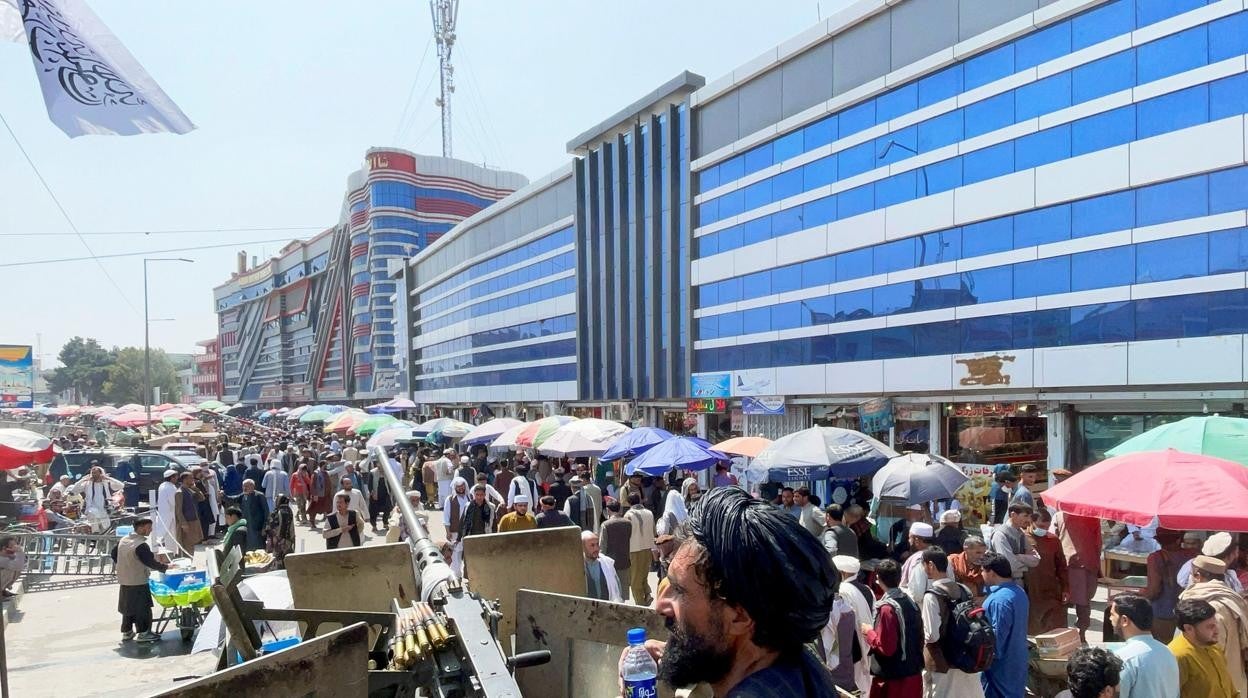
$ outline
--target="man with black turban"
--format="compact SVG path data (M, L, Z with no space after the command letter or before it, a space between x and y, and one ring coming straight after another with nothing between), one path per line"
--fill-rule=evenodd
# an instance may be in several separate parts
M666 643L651 641L647 646L659 662L659 677L674 687L685 687L707 682L717 698L821 697L837 695L831 675L804 644L814 641L828 622L839 580L820 541L791 516L735 487L718 487L705 494L692 509L688 521L677 532L678 547L672 557L667 580L656 601L656 610L665 617L670 636Z

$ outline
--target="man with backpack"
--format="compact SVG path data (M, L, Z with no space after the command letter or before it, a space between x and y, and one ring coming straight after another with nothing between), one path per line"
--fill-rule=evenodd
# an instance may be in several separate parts
M982 698L983 694L979 673L991 663L995 648L995 636L981 609L976 609L969 589L948 578L948 561L945 552L937 545L920 552L922 565L928 580L926 592L922 596L921 608L924 630L924 695L928 698L955 696L962 698Z

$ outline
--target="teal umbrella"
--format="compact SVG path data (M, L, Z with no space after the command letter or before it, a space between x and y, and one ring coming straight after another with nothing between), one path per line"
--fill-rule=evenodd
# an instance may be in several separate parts
M1219 416L1195 416L1159 426L1132 438L1107 451L1108 456L1116 456L1147 451L1162 451L1169 448L1189 453L1216 457L1248 466L1248 419Z
M335 415L332 413L321 410L310 410L299 417L299 423L311 423L324 422Z
M382 428L399 421L398 419L388 414L377 414L369 417L356 426L354 430L357 435L366 436L373 434Z

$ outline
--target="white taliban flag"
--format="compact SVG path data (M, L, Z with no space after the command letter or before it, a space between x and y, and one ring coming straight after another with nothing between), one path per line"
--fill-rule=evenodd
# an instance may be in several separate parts
M29 46L50 119L70 137L85 135L129 135L163 132L184 134L196 127L150 76L109 29L82 0L0 0L0 39L19 40L24 36ZM12 24L15 11L19 23L15 29Z

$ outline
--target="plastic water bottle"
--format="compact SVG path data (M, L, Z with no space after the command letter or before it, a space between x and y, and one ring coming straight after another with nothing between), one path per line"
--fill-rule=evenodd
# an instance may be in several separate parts
M624 698L657 698L656 680L658 668L656 663L644 646L646 639L646 632L644 628L632 628L627 631L628 648L623 662L622 675L624 687Z

